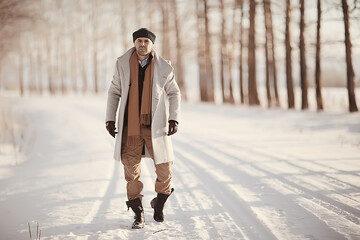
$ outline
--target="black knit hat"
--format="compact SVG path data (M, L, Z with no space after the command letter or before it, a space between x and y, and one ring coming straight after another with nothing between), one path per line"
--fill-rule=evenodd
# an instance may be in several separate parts
M142 37L150 39L154 45L154 43L156 38L156 35L152 32L145 28L140 28L140 29L136 31L132 34L133 36L133 41L134 43L136 39Z

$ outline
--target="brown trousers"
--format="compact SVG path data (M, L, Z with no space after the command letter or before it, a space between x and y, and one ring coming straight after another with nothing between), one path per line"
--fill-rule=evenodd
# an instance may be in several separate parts
M142 199L141 192L143 188L143 184L140 180L141 170L141 160L142 152L144 144L148 150L152 159L154 160L154 157L151 138L151 128L149 127L141 126L140 133L140 139L137 145L133 147L127 146L127 125L123 129L121 152L121 160L124 167L124 171L125 179L127 182L127 194L128 200L130 200L138 198ZM157 164L156 165L154 161L157 177L155 184L155 192L160 193L167 194L171 194L170 184L172 177L172 162Z

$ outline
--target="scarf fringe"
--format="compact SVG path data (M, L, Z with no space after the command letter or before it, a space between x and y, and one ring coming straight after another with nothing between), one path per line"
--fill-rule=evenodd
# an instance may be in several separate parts
M143 125L151 125L151 114L142 114L140 117L140 124Z

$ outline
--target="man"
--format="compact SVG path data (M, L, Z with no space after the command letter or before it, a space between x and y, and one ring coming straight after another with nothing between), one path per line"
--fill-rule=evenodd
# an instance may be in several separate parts
M135 212L135 222L131 225L133 229L143 228L145 223L141 192L144 184L140 181L141 163L141 157L151 157L155 165L157 177L155 184L156 197L151 201L151 205L154 209L154 219L159 222L164 222L163 207L173 190L170 186L172 175L172 164L174 157L170 136L177 132L181 97L179 88L175 80L172 66L152 49L157 36L146 28L141 28L133 33L134 47L117 59L114 76L108 92L106 119L106 128L112 137L116 137L114 158L123 163L125 178L127 182L127 206ZM116 114L119 102L118 123L118 134L115 130Z

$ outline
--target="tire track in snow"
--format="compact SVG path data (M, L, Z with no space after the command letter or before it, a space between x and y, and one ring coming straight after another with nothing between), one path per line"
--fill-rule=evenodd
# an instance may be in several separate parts
M312 196L322 200L323 202L327 202L346 212L351 213L351 215L345 215L344 217L356 224L360 223L359 218L354 216L360 216L360 210L351 206L345 204L341 202L334 200L330 198L325 195L321 194L309 189L302 186L298 183L294 182L287 179L264 169L254 164L249 163L254 167L261 171L262 171L268 175L273 175L271 176L277 178L283 182L285 181L288 185L291 182L292 186L299 189L304 192ZM256 150L251 147L237 146L237 148L241 148L246 151L255 155L260 155L278 162L283 162L303 171L308 172L314 174L320 174L317 172L313 171L306 168L303 168L288 161L283 158L282 159L273 156L260 150ZM234 159L240 160L231 154L225 152L221 152L225 155ZM341 183L352 187L356 187L355 192L360 188L350 184L346 183ZM344 194L344 192L339 192L336 190L332 190L331 192L342 194ZM326 175L324 176L332 180L339 181ZM193 140L200 144L204 144L197 140ZM356 215L351 217L352 213L353 214ZM350 191L354 193L354 190ZM347 190L349 191L345 191L348 192L351 190Z
M37 141L39 158L32 156L32 162L27 162L28 165L38 166L35 174L42 173L37 170L47 170L45 180L40 184L45 188L37 189L39 197L39 205L47 207L40 210L47 209L42 219L44 226L43 232L46 239L46 234L58 234L62 238L71 237L72 231L77 232L82 236L92 234L94 229L93 223L107 203L109 193L111 193L114 176L117 175L114 160L110 157L93 175L91 172L97 164L107 157L108 146L112 145L110 138L105 137L101 130L106 131L102 120L102 114L90 114L75 107L67 101L60 101L56 98L36 99L31 99L31 104L37 107L27 107L28 114L36 120L43 120L31 124L38 127L40 140L46 143L43 147ZM66 176L73 173L73 177L65 181L57 176ZM101 141L106 144L99 144L99 149L89 141ZM40 186L34 177L33 188ZM41 203L48 200L47 206ZM28 191L30 196L36 193ZM95 126L101 124L101 129ZM97 112L97 109L93 109L93 113ZM44 164L38 163L45 160ZM48 218L52 221L45 222ZM56 188L50 187L55 184ZM78 171L78 175L73 171ZM45 136L49 139L44 140ZM77 186L81 185L82 189Z
M260 154L267 157L281 161L293 166L294 167L313 173L318 174L326 174L323 176L325 176L330 179L336 181L340 183L345 184L350 186L358 191L360 191L360 186L352 184L353 183L346 182L332 176L330 176L326 173L322 172L318 172L302 166L296 164L288 160L288 159L292 159L299 162L304 161L309 161L304 159L290 155L291 154L286 154L286 157L284 154L281 156L273 152L266 151L262 151L260 147L255 150L256 149L252 146L246 145L236 145L232 143L226 143L229 145L235 147L233 148L251 149L252 152ZM351 172L338 169L337 168L325 165L322 164L317 161L315 161L310 163L317 165L321 168L328 168L333 170L339 173L350 175L358 177L358 172L351 173ZM218 141L219 144L225 144L219 141Z
M226 211L237 224L239 226L246 238L253 239L277 239L270 230L257 219L255 214L249 208L245 202L241 201L239 206L239 202L233 202L233 199L237 198L232 191L230 191L220 183L213 178L209 173L204 170L202 166L198 164L196 159L189 154L190 145L182 143L177 140L176 144L181 147L175 150L176 155L179 157L179 161L186 161L187 165L191 171L196 172L201 180L207 183L205 186L207 192L211 193L216 196L219 201L223 204L223 207Z
M247 239L242 232L242 230L233 223L231 217L221 211L221 207L218 202L214 202L214 195L210 192L203 192L206 188L206 182L197 175L197 173L190 169L188 164L185 164L180 158L175 161L174 178L175 187L180 182L179 188L181 192L177 195L179 209L178 214L180 214L181 220L183 222L187 222L186 226L188 230L199 232L198 236L186 236L187 239L199 239L199 234L204 235L204 230L207 231L206 237L202 239L214 238L219 239L233 239L234 237L243 239ZM189 218L193 224L187 223Z
M261 189L259 194L262 198L260 202L247 203L242 200L244 195L239 196L238 198L231 196L232 199L240 200L242 206L245 205L250 210L244 211L238 214L244 214L247 216L255 215L259 224L263 227L271 229L271 232L275 234L278 239L301 239L305 238L304 231L304 227L307 231L307 234L311 233L312 235L316 236L319 230L318 229L324 229L329 238L334 236L341 237L338 233L328 228L323 222L316 218L314 218L312 214L308 213L301 207L286 196L279 196L278 192L272 189ZM188 146L189 138L187 141L179 144L186 145L187 153L191 153L195 155L199 155L198 160L203 159L207 159L206 163L202 164L210 168L220 169L227 168L218 159L214 158L212 154L204 152L202 148L197 147L193 140ZM254 186L258 189L259 181L259 177L255 177L244 174L240 174L239 170L229 165L225 172L232 178L238 180L242 177L241 181L253 188ZM295 214L296 218L300 220L308 218L313 218L316 222L317 229L313 229L314 222L303 221L302 228L298 229L299 225L298 224L294 225L293 224L284 222L287 215L283 216L288 212ZM276 209L272 210L267 206L279 206L279 202L282 203L279 210ZM275 211L278 216L276 221L272 215ZM254 232L260 227L256 225ZM286 208L285 212L281 209ZM267 177L266 173L263 177ZM275 194L278 198L274 198ZM251 236L250 239L254 239ZM275 221L275 226L273 223Z
M84 217L83 223L88 224L94 224L96 218L107 209L108 209L109 201L111 197L114 194L119 177L119 170L115 161L114 162L112 168L107 175L107 179L109 179L110 180L103 184L105 185L100 189L102 189L100 193L99 194L99 199L95 200L92 206L89 211L88 215Z
M97 134L101 133L102 140L108 143L110 147L111 154L109 154L110 158L105 160L108 167L104 178L108 180L98 187L99 190L96 194L95 200L89 208L87 215L83 217L82 224L85 224L84 227L89 230L90 238L101 234L101 230L107 230L111 229L116 225L120 232L120 235L124 236L128 236L127 231L122 231L121 226L120 217L118 221L111 221L106 219L107 211L111 209L110 202L113 198L119 182L121 163L120 164L112 158L112 153L115 139L108 137L105 126L103 112L99 113L98 108L92 106L94 105L81 103L76 99L67 99L63 99L61 109L63 114L69 116L77 116L70 119L76 124L82 125L82 120L87 118L87 124L91 123L90 126L95 126L96 132L93 130L91 137L95 137L98 141L100 140L99 135L94 135L94 133ZM94 228L100 230L96 234L91 231L93 224L98 226ZM123 191L120 193L126 195ZM79 130L87 130L86 128Z
M105 178L110 180L104 183L98 195L99 199L95 201L89 210L88 214L83 218L83 223L88 224L94 223L95 220L103 211L108 206L110 197L114 192L116 188L117 182L119 178L119 171L117 162L110 158L108 162L112 161L111 165L108 169L108 173L107 173ZM87 105L77 101L73 99L68 99L64 98L62 102L63 104L61 109L66 112L62 112L69 116L77 116L76 118L72 118L75 122L79 122L84 119L86 119L90 122L91 121L103 123L102 115L97 112L97 108L90 107L93 105ZM110 145L114 145L113 139L107 137L106 140ZM106 131L105 126L103 131ZM55 100L54 98L50 100Z
M353 210L356 212L358 210L339 202L333 200L327 197L310 190L291 181L281 176L277 175L260 167L253 163L246 161L244 161L226 152L219 152L228 158L245 163L250 165L257 170L264 173L268 176L272 178L277 179L286 184L296 189L300 189L306 196L306 198L312 201L317 201L317 205L321 204L321 206L334 213L340 216L349 221L350 225L354 224L354 226L350 228L350 232L356 233L360 231L358 221L357 213L350 212ZM192 138L192 143L191 147L195 149L195 151L200 151L204 153L203 149L214 149L215 147L210 144L206 144L202 142ZM261 152L258 152L253 149L250 150L246 149L250 154L251 152L254 156L259 155L265 155ZM276 161L277 159L271 156L266 156ZM334 229L332 224L330 228L338 232L338 229ZM319 219L317 219L324 222L324 219ZM218 144L215 148L219 148ZM198 146L195 145L202 145L202 147ZM189 139L186 140L189 142ZM350 210L351 211L345 211Z
M173 185L175 191L167 202L164 208L166 220L164 223L158 224L151 219L146 227L150 232L160 231L164 229L170 230L163 239L167 239L167 237L179 239L208 239L212 238L219 239L230 239L239 238L240 229L236 232L237 227L229 216L224 215L218 208L214 209L208 204L212 204L209 194L200 193L204 188L204 183L197 177L195 173L188 168L180 159L176 159L173 174ZM151 177L145 177L151 180L155 180L156 176L155 172L150 170L154 170L152 161L145 161L145 167L146 175L151 175ZM199 201L199 194L202 199L202 201ZM152 217L152 209L150 209L151 217ZM150 234L146 239L151 238ZM144 203L146 207L149 203ZM160 237L158 235L156 239Z

